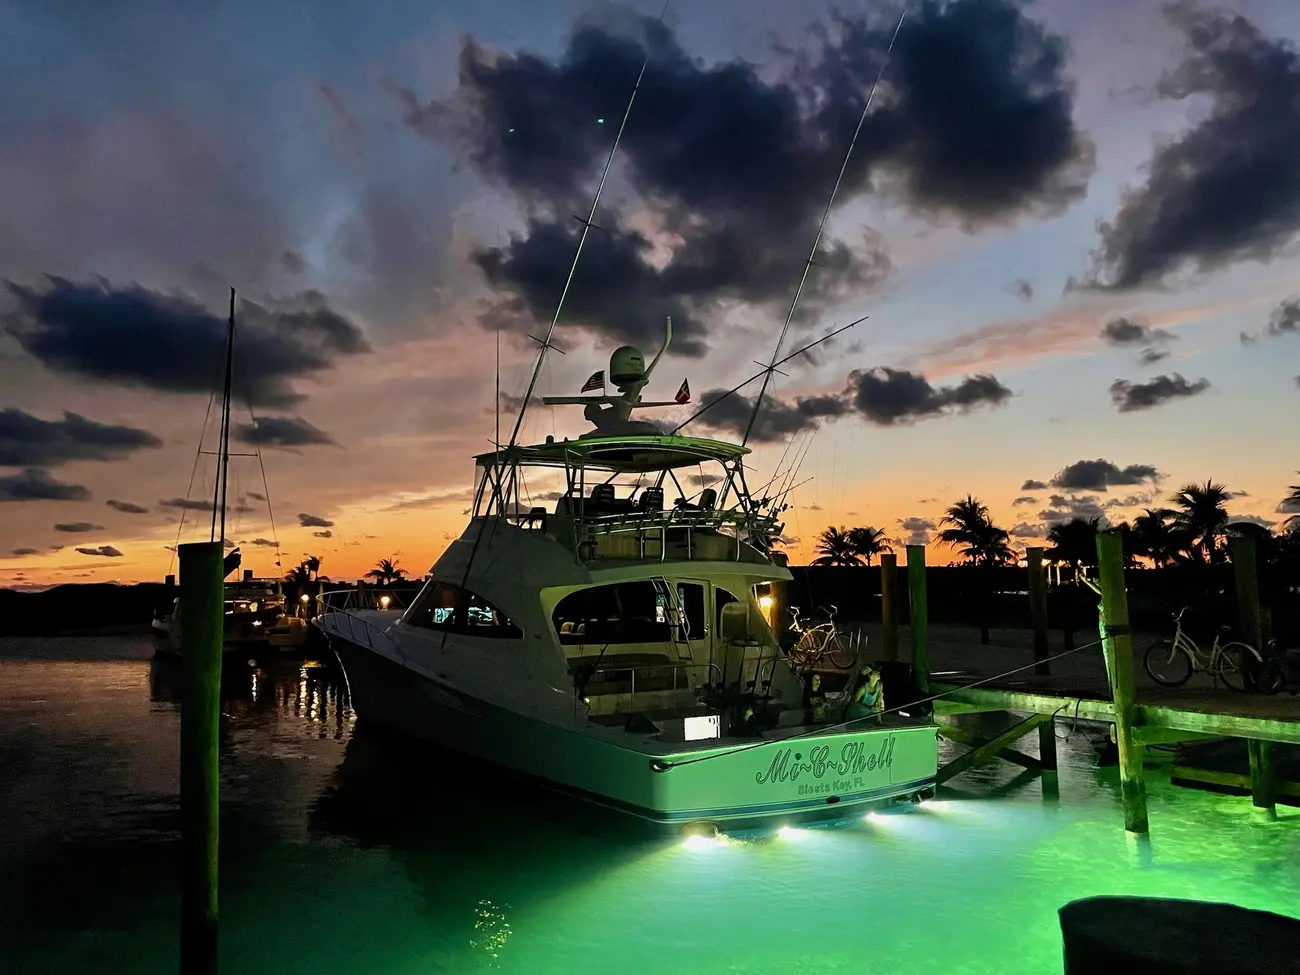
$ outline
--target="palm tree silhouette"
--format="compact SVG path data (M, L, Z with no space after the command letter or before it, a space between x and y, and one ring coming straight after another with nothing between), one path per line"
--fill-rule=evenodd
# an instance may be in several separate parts
M843 528L828 527L820 533L815 551L819 553L819 557L813 561L812 565L835 566L857 566L862 564L860 559L850 538L850 533Z
M312 580L311 573L305 560L285 574L285 580L296 584L301 587L309 585Z
M1181 488L1171 500L1176 507L1175 526L1187 535L1189 551L1202 560L1213 562L1222 561L1223 555L1220 539L1225 535L1228 518L1226 508L1229 492L1225 486L1208 479L1204 485L1188 484Z
M1150 559L1157 568L1162 568L1177 560L1189 546L1189 540L1185 532L1181 530L1175 520L1175 512L1166 508L1147 509L1134 520L1132 528L1136 554Z
M948 508L940 524L952 526L939 532L938 539L949 546L960 546L959 553L974 565L993 566L1013 561L1015 557L1008 544L1009 534L992 523L987 506L970 495L966 499L957 502Z
M1291 493L1283 500L1280 506L1281 510L1297 512L1289 516L1284 523L1290 528L1300 528L1300 485L1290 485L1289 489Z
M311 574L314 581L319 578L319 571L323 560L322 557L311 555L306 558L303 564Z
M1054 525L1048 531L1047 540L1054 546L1045 553L1046 557L1059 562L1066 562L1077 570L1081 566L1097 566L1097 556L1096 539L1101 529L1101 517L1096 517L1091 519L1075 518L1067 522Z
M366 577L377 579L381 585L389 585L398 580L406 574L406 570L400 568L398 559L394 557L380 559L375 567L366 573Z
M885 531L871 526L850 528L847 534L848 543L854 554L863 558L869 567L872 563L872 558L882 553L892 551L892 545L885 537Z

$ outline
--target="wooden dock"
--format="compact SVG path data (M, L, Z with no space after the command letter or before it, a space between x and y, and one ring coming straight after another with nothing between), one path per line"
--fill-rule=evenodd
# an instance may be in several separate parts
M1300 697L1206 688L1169 688L1137 684L1120 537L1105 532L1098 537L1101 613L1097 642L1104 648L1104 675L1053 675L1048 647L1044 571L1030 572L1030 597L1035 632L1032 650L1017 673L931 672L927 635L924 547L907 547L907 577L911 616L912 702L927 698L936 717L985 712L1009 712L1024 716L990 739L941 721L941 736L970 748L938 771L940 784L975 766L1002 759L1048 775L1056 772L1056 720L1084 720L1108 723L1118 750L1126 830L1147 833L1144 759L1146 747L1216 738L1243 738L1247 744L1248 772L1178 766L1176 779L1248 789L1254 805L1273 814L1279 791L1287 796L1300 795L1300 784L1278 779L1271 756L1272 744L1300 745ZM1246 536L1231 540L1239 617L1246 642L1263 647L1253 538ZM1022 736L1039 731L1039 757L1028 756L1012 747ZM899 642L887 611L883 642L888 660L896 659ZM1041 550L1030 549L1029 565L1041 568ZM881 564L892 589L894 564Z

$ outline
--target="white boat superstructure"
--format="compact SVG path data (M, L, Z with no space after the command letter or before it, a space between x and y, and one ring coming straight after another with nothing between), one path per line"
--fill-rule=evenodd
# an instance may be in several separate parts
M591 435L480 455L474 513L467 527L432 568L430 580L404 614L331 611L315 618L345 668L353 704L362 721L381 724L532 776L659 823L724 823L846 812L858 806L926 792L933 786L937 753L935 725L888 716L834 727L813 723L806 693L810 675L798 673L786 657L759 601L770 585L791 579L782 556L772 550L783 502L749 497L742 461L748 449L721 441L654 433L611 434L599 429ZM544 484L548 476L560 482L551 506L529 504L524 484ZM720 507L718 487L700 487L710 466L729 506ZM665 505L666 486L678 496Z

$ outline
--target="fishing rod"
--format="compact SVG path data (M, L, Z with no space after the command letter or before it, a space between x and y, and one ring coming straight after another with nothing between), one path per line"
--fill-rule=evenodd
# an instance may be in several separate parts
M804 263L801 275L772 355L772 362L762 373L763 382L741 440L741 447L746 445L755 425L774 372L780 351L792 323L811 269L814 264L830 215L853 153L889 61L906 16L906 6L904 6L886 51L876 78L870 89L845 156L825 207L808 257ZM729 472L722 498L723 504L733 484L734 472Z

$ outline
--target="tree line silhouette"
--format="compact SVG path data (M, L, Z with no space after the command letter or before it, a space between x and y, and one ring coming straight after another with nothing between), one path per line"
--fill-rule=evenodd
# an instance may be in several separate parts
M1168 498L1169 507L1148 508L1131 522L1107 525L1102 517L1072 519L1051 526L1047 532L1045 558L1077 568L1096 565L1096 535L1103 530L1114 530L1123 536L1125 556L1130 567L1139 567L1144 560L1157 569L1183 564L1219 565L1228 561L1228 538L1234 534L1254 536L1262 559L1300 570L1300 485L1292 485L1281 509L1297 511L1274 529L1249 521L1231 522L1226 506L1232 495L1225 486L1208 478L1204 484L1188 483ZM946 508L936 538L959 554L962 564L982 567L1013 566L1021 556L1011 548L1009 532L995 524L986 505L970 495ZM872 559L894 548L883 529L868 527L829 527L818 535L813 565L828 566L872 565Z

